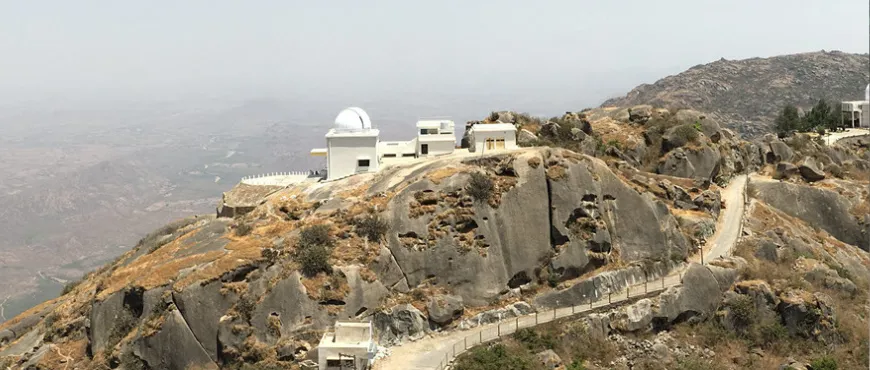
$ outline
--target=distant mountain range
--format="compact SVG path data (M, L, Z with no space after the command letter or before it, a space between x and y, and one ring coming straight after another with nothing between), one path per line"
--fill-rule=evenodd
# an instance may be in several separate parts
M644 104L674 108L690 108L709 113L722 124L747 136L755 136L768 132L779 110L786 104L793 104L806 109L822 97L831 101L847 100L862 100L864 90L868 80L868 55L821 51L817 52L733 61L722 59L718 61L693 67L682 73L664 78L652 84L643 84L630 91L626 96L607 100L601 106L629 106Z

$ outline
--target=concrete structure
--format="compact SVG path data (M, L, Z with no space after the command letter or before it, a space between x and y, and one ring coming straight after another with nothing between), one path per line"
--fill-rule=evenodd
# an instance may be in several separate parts
M373 340L373 330L371 322L359 322L337 321L332 332L325 333L318 346L318 366L319 370L346 369L367 369L371 364L377 350L377 347Z
M418 157L423 157L447 154L452 153L456 146L455 125L453 121L444 119L425 119L417 122L417 136L416 140L417 144L416 152Z
M870 128L870 85L868 85L865 90L865 100L861 101L847 101L842 103L841 110L844 125L847 127L857 128L856 127Z
M496 123L494 124L477 124L471 127L469 131L471 133L474 152L481 153L489 152L495 150L517 149L516 138L516 129L513 124L505 123Z
M379 150L379 131L372 127L370 117L360 108L352 107L341 111L335 120L333 128L326 133L327 148L312 149L311 154L316 156L327 155L327 180L332 180L359 173L378 171L380 161Z

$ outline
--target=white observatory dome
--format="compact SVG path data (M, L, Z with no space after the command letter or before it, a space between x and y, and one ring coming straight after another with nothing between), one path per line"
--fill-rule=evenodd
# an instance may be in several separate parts
M367 113L363 109L356 107L352 107L342 110L335 119L335 128L339 130L352 130L371 129L371 121Z

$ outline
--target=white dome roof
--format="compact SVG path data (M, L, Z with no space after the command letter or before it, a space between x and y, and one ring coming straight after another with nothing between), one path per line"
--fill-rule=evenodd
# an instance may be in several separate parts
M352 130L371 129L371 121L367 113L363 109L356 107L352 107L342 110L335 119L335 128L341 130Z

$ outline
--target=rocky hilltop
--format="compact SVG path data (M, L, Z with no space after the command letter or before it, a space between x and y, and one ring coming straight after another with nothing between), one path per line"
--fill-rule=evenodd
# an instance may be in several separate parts
M317 355L315 345L323 333L338 319L372 320L381 347L418 339L433 331L468 328L502 318L559 305L580 304L585 297L605 296L640 278L656 278L686 264L715 230L723 205L720 189L736 175L756 172L762 181L751 181L750 194L760 204L750 232L759 233L779 216L801 230L758 237L775 244L762 252L777 258L782 243L807 243L798 253L814 253L840 275L822 272L819 278L836 286L853 284L862 295L870 261L867 254L868 195L866 190L870 160L867 143L858 138L831 148L804 136L746 141L713 118L696 111L637 106L629 108L600 108L543 119L502 111L469 125L505 122L517 125L522 149L504 152L459 154L434 158L334 181L263 190L241 185L225 195L217 214L178 220L144 237L132 251L67 288L65 294L0 325L0 364L15 368L146 369L187 369L291 367ZM655 319L660 328L709 317L748 262L738 260L688 269L704 283L672 294ZM619 331L637 325L624 321L606 326Z
M741 60L722 60L693 67L682 73L664 78L652 84L639 85L625 96L607 100L602 106L627 106L646 104L670 108L691 108L708 113L729 128L747 136L759 136L769 131L776 116L785 104L793 104L800 107L810 107L821 98L834 101L851 100L862 100L864 89L868 80L868 56L864 54L850 54L836 51L828 52L817 52Z

